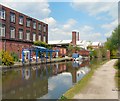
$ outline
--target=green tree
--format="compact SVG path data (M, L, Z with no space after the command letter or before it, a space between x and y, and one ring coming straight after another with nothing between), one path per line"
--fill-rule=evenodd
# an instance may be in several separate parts
M105 47L110 50L111 54L112 55L116 54L118 51L118 49L120 45L120 34L119 36L120 28L120 24L112 33L112 34L108 39L107 37L107 42L105 43Z

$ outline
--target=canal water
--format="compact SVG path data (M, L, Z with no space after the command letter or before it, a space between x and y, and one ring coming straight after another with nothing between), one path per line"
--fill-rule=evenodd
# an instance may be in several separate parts
M59 63L43 64L36 66L19 68L15 69L3 70L2 73L2 99L57 99L61 97L64 93L79 81L91 70L90 64L98 63L95 61L83 60L85 61L77 62L63 62Z

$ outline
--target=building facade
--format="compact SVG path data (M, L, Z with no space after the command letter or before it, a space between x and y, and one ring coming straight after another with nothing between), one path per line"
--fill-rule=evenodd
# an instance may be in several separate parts
M45 23L33 18L23 14L14 10L9 8L2 5L0 5L0 50L6 50L12 52L18 53L20 58L21 56L21 52L23 48L28 48L32 46L34 41L42 41L48 43L48 24Z

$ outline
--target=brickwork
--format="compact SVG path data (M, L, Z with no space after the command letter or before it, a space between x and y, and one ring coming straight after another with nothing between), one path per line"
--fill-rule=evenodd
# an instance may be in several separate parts
M72 33L72 43L74 47L76 44L76 32L74 30Z
M89 51L85 50L80 50L78 53L82 56L89 56Z
M0 9L5 10L5 19L1 19L0 17L0 23L1 21L2 25L5 25L5 37L1 36L3 37L0 36L0 50L4 50L17 53L17 55L18 53L20 58L21 56L22 48L26 48L30 47L33 43L33 33L36 33L36 42L38 39L38 35L41 35L41 41L44 41L43 38L45 36L46 43L48 43L48 24L45 24L45 23L33 18L21 13L9 8L2 5L0 5ZM15 29L15 38L11 38L10 35L10 27L14 27ZM11 22L10 21L10 13L14 13L15 15L15 23ZM23 39L19 39L19 29L22 29L23 31ZM29 42L26 38L26 32L29 31L30 33L30 39ZM20 23L19 25L19 17L22 16L23 18L23 22L22 26ZM26 24L27 19L30 19L31 23L30 22L30 27L27 27ZM36 22L36 29L33 29L33 22ZM39 30L38 25L39 23L41 26L41 30ZM44 31L44 27L45 29L47 31Z

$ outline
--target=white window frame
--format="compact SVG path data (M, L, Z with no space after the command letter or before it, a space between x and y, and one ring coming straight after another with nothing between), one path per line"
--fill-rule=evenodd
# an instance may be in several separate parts
M15 14L14 13L10 13L10 20L11 22L15 22Z
M36 22L33 22L33 29L36 29Z
M39 41L41 41L41 35L39 35L38 38Z
M19 16L19 24L22 25L23 25L23 16Z
M26 25L28 27L30 27L31 21L28 19L27 18Z
M42 29L42 25L40 24L39 23L38 28L41 32Z
M15 29L16 28L12 27L10 29L10 38L15 38Z
M33 33L33 41L36 41L36 35L37 34Z
M26 32L26 40L30 41L30 32Z
M46 42L46 36L43 36L43 42Z
M43 29L44 32L46 32L46 26L44 26Z
M23 30L20 29L19 32L19 39L23 39Z
M3 26L0 26L0 36L5 37L5 25L1 25Z
M5 17L6 11L3 9L1 9L0 12L0 17L1 19L5 19L6 15Z

